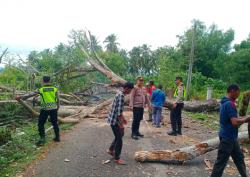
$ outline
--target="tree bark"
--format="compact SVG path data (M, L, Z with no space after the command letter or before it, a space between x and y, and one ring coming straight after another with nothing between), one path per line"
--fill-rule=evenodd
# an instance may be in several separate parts
M220 105L217 100L208 100L206 101L185 101L184 104L184 110L190 112L208 112L219 111ZM167 108L172 109L173 105L173 102L171 100L167 100L165 104L165 108L166 106Z
M135 153L135 160L139 162L152 162L173 163L183 163L183 162L191 160L206 153L214 150L218 148L219 142L219 138L214 138L202 142L198 144L178 149L174 150L163 150L143 151L139 151ZM239 141L243 141L248 140L248 133L249 132L245 131L239 133L238 138Z

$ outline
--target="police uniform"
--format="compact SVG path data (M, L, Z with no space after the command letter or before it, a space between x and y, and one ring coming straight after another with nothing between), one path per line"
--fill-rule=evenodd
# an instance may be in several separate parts
M185 91L183 84L180 84L176 89L174 93L174 97L176 101L177 106L171 110L170 116L171 122L172 132L175 134L182 134L181 127L182 129L182 120L181 116L183 107L184 107L184 103Z
M52 123L55 134L55 139L58 140L59 140L59 129L57 121L58 120L57 115L58 109L57 102L58 102L57 98L57 94L58 90L56 87L48 85L45 85L39 89L39 94L41 98L41 108L38 123L38 129L41 139L44 139L45 137L45 130L44 125L46 122L49 115L50 117L51 123Z

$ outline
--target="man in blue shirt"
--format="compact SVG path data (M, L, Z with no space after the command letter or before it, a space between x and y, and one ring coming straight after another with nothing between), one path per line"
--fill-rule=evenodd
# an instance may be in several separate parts
M242 177L247 177L246 170L246 168L244 160L244 156L241 150L237 140L238 136L238 128L241 124L246 123L250 121L250 116L242 117L238 117L235 102L235 100L239 97L240 93L240 89L238 85L234 84L231 84L227 89L227 97L222 98L221 102L220 115L220 129L219 134L220 142L218 150L218 155L212 172L211 177L221 177L223 173L225 167L230 156L231 156L238 170Z
M162 90L162 85L159 84L157 90L153 91L151 100L153 107L153 124L157 127L155 128L160 128L160 124L162 111L162 108L164 105L166 97L165 93Z

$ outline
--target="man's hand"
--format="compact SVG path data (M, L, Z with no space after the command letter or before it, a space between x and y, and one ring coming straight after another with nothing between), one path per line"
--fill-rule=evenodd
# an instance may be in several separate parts
M245 117L245 123L250 122L250 115L249 115Z
M177 103L174 103L173 106L173 108L176 108L177 107Z
M125 124L127 124L127 120L125 119L123 115L120 115L118 118L121 124L127 125Z

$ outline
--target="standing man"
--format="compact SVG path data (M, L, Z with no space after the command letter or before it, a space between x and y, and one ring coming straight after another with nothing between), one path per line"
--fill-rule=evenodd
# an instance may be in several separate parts
M147 86L147 90L150 101L152 97L152 95L154 90L156 90L156 88L154 84L154 81L152 80L150 80ZM149 116L148 114L149 118L148 121L151 122L152 120L152 109L148 109Z
M242 117L238 117L235 102L235 100L239 97L240 93L240 89L238 85L234 84L231 84L227 89L227 97L222 98L221 102L220 113L220 128L219 135L220 143L219 145L217 159L213 168L212 172L211 177L221 177L223 173L225 167L230 156L231 156L239 172L242 177L247 177L246 168L244 160L244 156L241 150L237 140L238 136L238 128L241 124L246 123L250 121L250 116Z
M120 165L124 165L126 164L124 160L120 159L120 156L123 144L122 138L124 135L124 125L128 123L127 122L125 118L123 117L124 101L124 97L126 94L130 94L131 91L134 87L135 86L131 83L125 83L123 86L123 90L118 92L116 95L114 100L112 104L112 108L109 114L108 118L108 122L110 125L112 130L115 137L110 147L107 151L107 153L113 156L114 156L115 160L116 163Z
M157 89L154 91L153 92L151 102L152 100L153 114L153 125L157 126L156 127L156 128L160 128L160 125L162 113L162 108L164 105L166 99L166 95L165 94L162 90L162 85L159 84Z
M37 95L40 95L41 104L41 108L39 117L38 122L38 129L40 137L40 140L36 143L39 147L45 144L45 130L44 126L47 120L48 116L50 116L50 120L53 126L55 137L53 140L56 142L60 142L59 128L57 120L58 120L57 114L60 106L59 94L57 88L51 85L49 76L45 76L44 75L42 83L44 85L40 88L38 92L35 92L28 95L26 95L22 97L17 97L16 100L20 101L21 99L24 100Z
M175 89L174 96L175 100L173 104L173 108L171 109L170 116L172 131L168 132L168 135L173 136L182 135L182 129L181 131L182 125L182 117L181 117L183 106L184 108L184 86L182 81L182 77L176 77L175 82L175 83L177 86L176 91Z
M144 135L139 132L140 123L143 118L144 109L147 104L150 110L151 108L150 101L145 88L143 87L144 81L143 77L137 77L136 81L136 85L132 91L130 97L130 102L129 106L133 109L133 116L132 129L132 133L131 135L132 139L137 140L138 140L138 137L144 137Z

